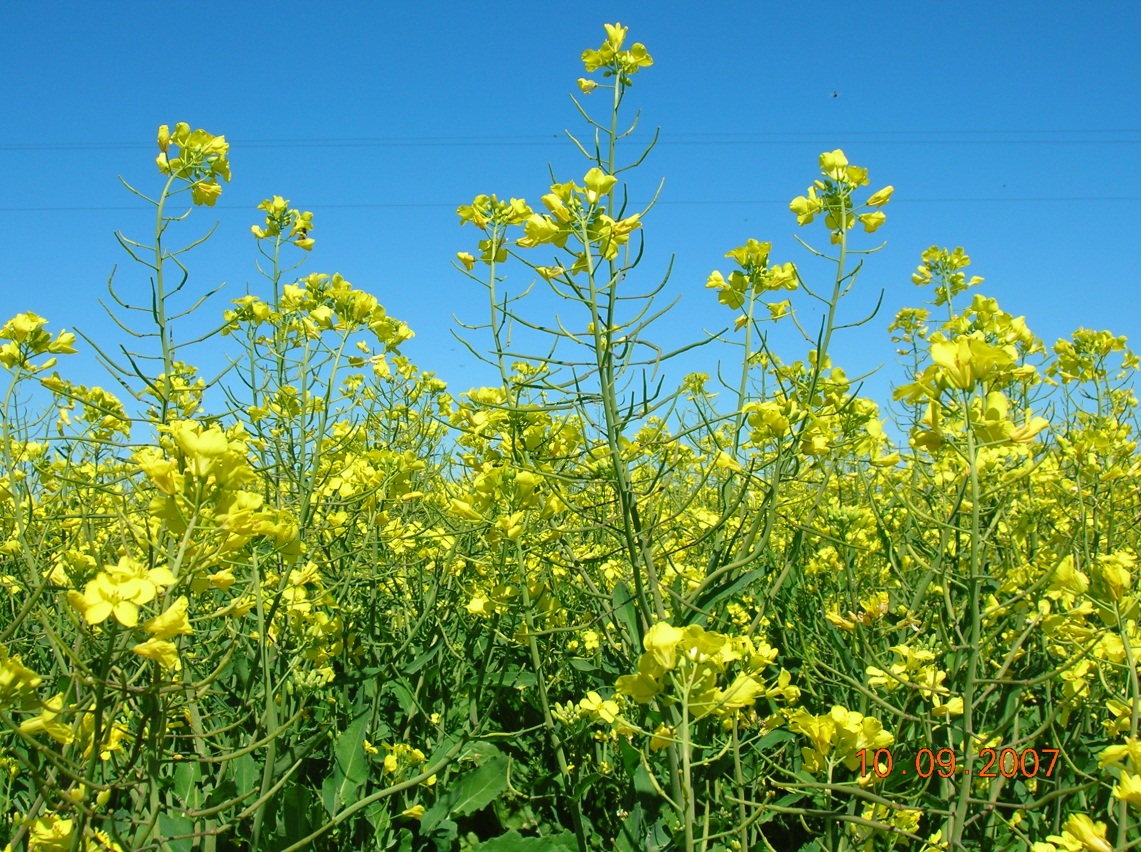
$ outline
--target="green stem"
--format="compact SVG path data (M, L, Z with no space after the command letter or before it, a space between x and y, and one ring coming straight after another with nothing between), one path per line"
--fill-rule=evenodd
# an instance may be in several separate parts
M166 296L164 280L164 264L166 256L162 243L162 236L168 224L165 215L165 207L175 176L170 174L156 204L156 215L154 249L154 267L155 276L153 288L154 292L152 315L159 332L163 363L163 380L159 422L163 425L167 425L169 421L170 400L173 376L174 345L166 314Z
M978 473L978 449L973 432L968 402L964 393L960 399L965 415L971 501L971 523L968 585L968 602L969 636L967 646L967 669L963 689L963 713L961 720L963 766L973 766L975 749L974 728L975 692L977 686L982 622L982 615L980 606L982 558L980 503L981 491ZM971 776L964 776L961 781L948 838L951 849L963 848L963 836L971 802Z

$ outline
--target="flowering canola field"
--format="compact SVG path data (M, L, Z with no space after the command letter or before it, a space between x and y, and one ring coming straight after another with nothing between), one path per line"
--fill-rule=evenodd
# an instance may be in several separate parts
M858 396L828 346L852 321L848 306L893 194L838 150L823 153L810 186L790 203L808 251L834 265L833 278L814 281L757 239L731 250L706 285L724 310L726 329L705 345L719 378L693 372L672 390L647 377L673 356L650 343L656 295L631 290L650 207L628 210L618 176L646 153L623 148L625 96L652 56L615 23L598 49L586 50L578 104L597 145L579 144L589 166L533 203L483 194L457 209L470 241L455 267L489 294L484 336L500 382L458 394L400 353L413 331L338 274L288 275L313 244L313 216L274 196L252 230L266 273L264 293L233 300L210 337L233 354L233 369L210 383L199 376L178 333L184 248L169 247L185 206L213 206L231 176L226 139L182 124L159 131L153 238L121 241L152 281L139 303L112 291L139 352L86 343L133 401L68 381L65 361L81 344L29 309L0 326L0 363L6 370L0 441L0 835L6 850L747 850L1007 850L1111 852L1141 841L1141 639L1136 559L1141 520L1133 381L1139 362L1122 337L1083 329L1049 346L981 290L963 249L929 249L912 277L922 307L900 311L889 330L908 371L894 393L901 444L890 440L881 403ZM557 324L505 290L508 272L552 289L566 304ZM809 347L800 360L783 360L767 343L773 323L795 324ZM820 329L799 325L804 299L825 307ZM51 395L42 412L20 408L30 387ZM524 354L510 340L518 329L543 344Z

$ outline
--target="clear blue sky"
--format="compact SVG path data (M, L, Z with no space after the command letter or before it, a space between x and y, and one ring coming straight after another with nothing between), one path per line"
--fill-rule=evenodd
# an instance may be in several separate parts
M114 242L113 231L146 241L153 215L117 183L119 174L143 190L158 191L154 137L158 124L182 121L228 138L234 177L215 210L197 209L175 234L192 240L217 220L218 233L190 258L193 291L228 284L208 312L215 317L249 287L262 293L249 226L258 222L257 202L276 193L315 213L316 246L304 270L341 273L417 332L405 352L459 392L491 379L450 336L453 312L467 322L485 321L486 295L451 267L456 251L473 248L477 232L459 227L454 208L482 192L538 200L548 189L548 163L561 180L580 179L588 165L561 135L583 127L568 97L583 71L578 55L604 40L603 23L621 21L656 61L636 78L627 103L642 109L642 127L663 133L631 189L634 201L646 200L658 178L666 178L662 201L646 220L647 253L637 281L652 287L672 253L677 258L666 295L683 301L655 338L667 348L728 324L733 317L703 285L712 268L729 269L723 254L751 237L774 242L773 260L795 260L810 279L829 274L794 242L794 232L826 243L822 228L798 230L787 205L816 176L818 154L839 147L871 172L872 188L892 183L884 251L870 260L846 315L852 319L885 291L883 309L870 325L840 338L834 356L852 375L885 363L869 392L882 401L889 383L906 381L884 330L897 309L923 298L909 280L923 248L964 245L990 294L1050 343L1080 326L1111 329L1136 341L1141 332L1135 252L1141 211L1141 120L1139 116L1141 3L1061 3L587 2L572 3L106 3L9 4L0 36L6 67L0 114L1 315L31 310L50 318L53 329L78 327L105 344L121 340L97 304L114 265L122 293L143 299L147 279ZM110 385L85 348L62 366L74 380ZM546 297L534 300L530 316L546 321L559 306ZM793 339L778 349L790 361L808 349ZM677 371L714 370L713 363L690 360ZM216 366L218 351L202 351L196 362ZM519 269L508 286L520 290L530 282Z

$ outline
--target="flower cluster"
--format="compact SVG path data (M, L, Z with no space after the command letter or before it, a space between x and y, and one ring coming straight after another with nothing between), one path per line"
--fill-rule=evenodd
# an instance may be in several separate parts
M159 171L189 183L194 205L214 206L222 191L218 179L228 182L231 177L228 155L228 144L223 136L215 136L201 129L191 131L187 123L178 123L172 133L167 124L159 127L157 139L160 152L156 159Z
M748 239L745 245L729 251L725 256L736 261L740 268L731 272L727 279L719 270L714 270L707 279L706 288L716 290L719 303L735 311L747 305L747 313L739 317L736 323L738 330L752 318L754 297L762 293L797 289L799 282L798 272L791 262L769 265L768 261L771 250L771 243ZM767 305L774 321L788 314L789 304L788 300Z
M952 696L944 685L948 674L934 665L935 654L928 650L901 644L890 648L897 658L886 670L871 665L866 668L869 685L882 687L890 691L905 688L915 690L922 699L930 702L932 715L939 717L952 717L962 715L964 708L962 696Z
M315 240L308 235L313 228L313 214L308 211L303 212L295 208L289 208L289 200L279 196L261 201L257 209L266 211L265 226L251 226L251 231L257 239L275 238L288 231L288 240L292 240L294 245L306 251L312 250Z
M890 745L895 741L894 736L886 730L878 719L836 705L827 713L815 716L802 708L797 708L795 712L786 712L789 730L807 736L812 746L802 748L802 757L805 769L815 775L831 763L841 763L854 772L861 767L860 751L872 752Z
M653 60L642 43L636 43L627 49L623 49L628 28L618 23L604 25L607 36L606 40L597 50L589 49L583 52L581 59L587 72L593 72L601 68L605 77L617 76L623 86L631 85L630 77L641 69L653 65ZM598 85L589 80L579 79L579 85L584 93L589 93Z
M724 717L750 707L760 698L767 697L793 703L799 698L800 690L792 685L790 675L782 669L775 683L767 684L763 678L764 671L775 663L778 651L763 641L757 642L747 636L729 636L709 631L697 625L677 628L666 622L658 622L647 632L643 642L645 650L639 660L637 674L620 676L615 684L617 692L645 705L657 698L668 703L683 701L692 719L699 720L707 716ZM723 686L720 681L734 663L737 671L731 682Z
M62 330L54 338L42 327L48 323L46 319L31 312L26 312L9 319L0 329L0 340L8 341L0 345L0 364L10 370L24 370L30 372L40 372L56 365L56 358L50 358L38 365L31 365L31 359L42 354L74 354L75 334Z
M867 233L872 233L882 225L886 217L881 208L889 202L894 187L888 186L873 193L862 205L856 206L851 196L855 189L869 184L867 168L850 165L842 150L821 153L819 160L822 176L809 187L806 195L796 197L790 204L791 211L796 215L798 224L802 226L811 223L817 215L824 213L826 225L831 232L831 242L836 245L841 241L842 235L851 229L859 220Z

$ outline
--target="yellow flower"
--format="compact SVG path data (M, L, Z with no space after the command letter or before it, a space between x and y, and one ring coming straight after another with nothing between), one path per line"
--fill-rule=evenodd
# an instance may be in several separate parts
M138 606L152 601L162 587L174 584L176 580L169 570L163 567L147 570L139 563L127 556L122 556L118 565L96 575L86 586L82 596L72 590L68 597L70 604L83 615L89 625L99 624L113 614L124 627L135 627L138 622Z
M143 628L154 635L156 639L168 640L179 634L188 635L193 632L187 617L188 599L184 596L180 596L165 612L144 623Z
M871 195L867 200L866 204L871 207L879 207L884 205L888 202L892 195L894 190L893 186L887 186Z
M777 321L788 315L791 309L791 303L789 299L774 303L767 303L767 307L769 311L772 320Z
M404 810L401 815L407 817L418 820L422 818L425 812L424 806L418 804Z
M636 43L628 50L622 50L625 40L627 29L619 24L606 24L607 40L596 50L585 50L581 57L587 71L592 72L605 66L620 73L622 82L629 84L628 75L635 73L641 68L652 65L653 61L643 44Z
M50 813L43 817L36 818L29 827L28 846L29 852L66 852L71 848L74 830L72 820L59 818L55 813Z
M1125 801L1136 807L1141 807L1141 776L1122 771L1119 781L1113 788L1113 794L1117 799Z
M1008 438L1015 443L1028 443L1044 430L1050 427L1049 421L1039 416L1035 416L1030 418L1027 422L1020 426L1013 427Z
M816 214L822 210L824 205L823 200L817 197L815 187L810 187L808 191L808 195L795 197L790 204L790 209L797 217L797 223L802 226L812 222Z
M473 269L475 262L475 258L470 252L457 252L457 258L463 265L467 271L471 271Z
M475 521L484 521L483 516L476 512L470 503L459 499L453 498L449 502L451 513L463 519Z
M945 716L950 717L961 716L964 711L964 702L962 696L956 696L952 698L944 704L938 695L934 695L933 700L932 715L939 717Z
M624 42L628 28L616 22L615 24L604 24L604 28L607 34L607 45L614 51L620 50Z
M0 644L0 709L23 708L34 698L35 692L42 682L42 678L22 665L20 656L9 656L7 647Z
M490 599L485 594L475 594L466 606L467 611L473 615L486 616L494 615L494 607Z
M1119 601L1128 589L1132 589L1132 581L1129 569L1135 564L1135 559L1129 554L1122 552L1111 554L1102 554L1097 557L1097 570L1101 580L1113 601Z
M1012 347L996 348L975 336L962 336L950 341L938 341L931 344L931 360L942 369L942 376L950 386L964 390L972 390L977 382L988 380L1001 370L1012 366L1015 360Z
M617 703L612 700L603 700L597 692L591 691L579 702L579 706L583 712L591 714L596 720L609 724L615 721L618 717L620 709Z
M1104 769L1107 765L1122 764L1128 759L1131 770L1135 773L1141 773L1141 743L1135 738L1127 738L1124 745L1109 746L1100 752L1098 758L1099 769Z
M763 695L765 691L754 679L744 674L738 674L733 683L725 691L719 691L716 712L725 713L736 711L753 705L759 697Z
M844 180L847 176L848 160L841 149L837 149L831 152L826 152L821 154L819 160L821 170L829 177L837 181Z
M849 630L855 630L857 625L856 622L841 615L838 607L834 604L825 614L826 620L838 629ZM872 670L879 672L880 670L873 667L869 667L869 674ZM849 612L849 615L855 615Z
M134 653L157 662L165 669L176 671L181 670L181 664L176 646L172 642L162 639L152 638L143 643L135 645L132 649Z
M684 635L684 631L674 627L666 622L657 622L645 635L643 644L647 653L662 671L672 670L676 664L676 650Z
M108 834L104 831L96 829L92 832L94 843L89 841L86 848L91 852L122 852L122 848L119 844L112 840ZM104 791L99 794L101 796L108 794L108 791Z
M95 712L82 713L78 737L80 743L83 747L84 758L90 758L93 752L97 749L101 760L109 761L113 753L122 751L124 737L129 736L129 732L125 725L117 722L111 724L109 719L102 722L101 727L101 743L94 743Z
M1047 838L1052 842L1060 842L1072 848L1071 841L1076 841L1079 845L1078 849L1090 852L1113 852L1114 848L1106 838L1106 824L1101 822L1096 823L1089 817L1083 814L1073 814L1067 820L1063 827L1065 833L1060 837L1054 835Z
M212 573L206 578L211 586L221 591L226 591L236 583L236 577L234 576L232 567L227 567L219 571Z
M584 179L587 201L593 204L608 194L617 182L617 177L605 174L601 169L594 167L587 172Z
M1050 592L1060 592L1075 596L1085 594L1089 587L1089 579L1085 573L1075 568L1073 556L1071 554L1064 557L1056 567L1049 588Z
M634 675L624 675L619 677L616 682L616 691L632 698L636 703L646 704L653 700L660 690L660 686L654 678L644 672ZM649 655L643 655L644 658Z
M664 723L660 723L651 736L650 745L651 751L659 751L668 747L673 741L675 734L674 728L668 726Z
M514 541L518 539L523 533L525 529L524 524L525 516L525 512L516 512L509 515L499 517L496 522L496 528L504 533L509 540Z
M592 80L585 78L578 78L577 83L581 91L585 94L590 94L597 88L598 83Z
M726 470L739 473L743 471L742 465L722 449L717 455L714 462L714 466L719 469Z
M202 424L192 421L175 421L165 428L186 457L194 474L200 478L206 476L219 458L229 450L227 438L221 427L215 424L203 429Z
M107 572L100 572L93 580L87 583L82 598L84 605L82 613L89 625L99 624L113 614L118 622L127 627L137 626L139 600L143 595L138 580L129 579L116 583Z
M207 181L203 179L192 184L191 189L192 200L195 205L205 205L213 208L216 201L220 196L222 190L219 184L213 180Z
M63 702L63 694L58 694L43 702L41 711L38 716L23 722L20 726L20 731L27 734L46 733L58 743L65 745L73 741L74 735L71 726L63 723L57 719L62 714Z
M178 462L174 459L168 459L163 456L160 450L154 447L146 447L136 451L132 458L138 466L150 479L155 486L164 494L172 496L181 490L183 477L178 470Z

